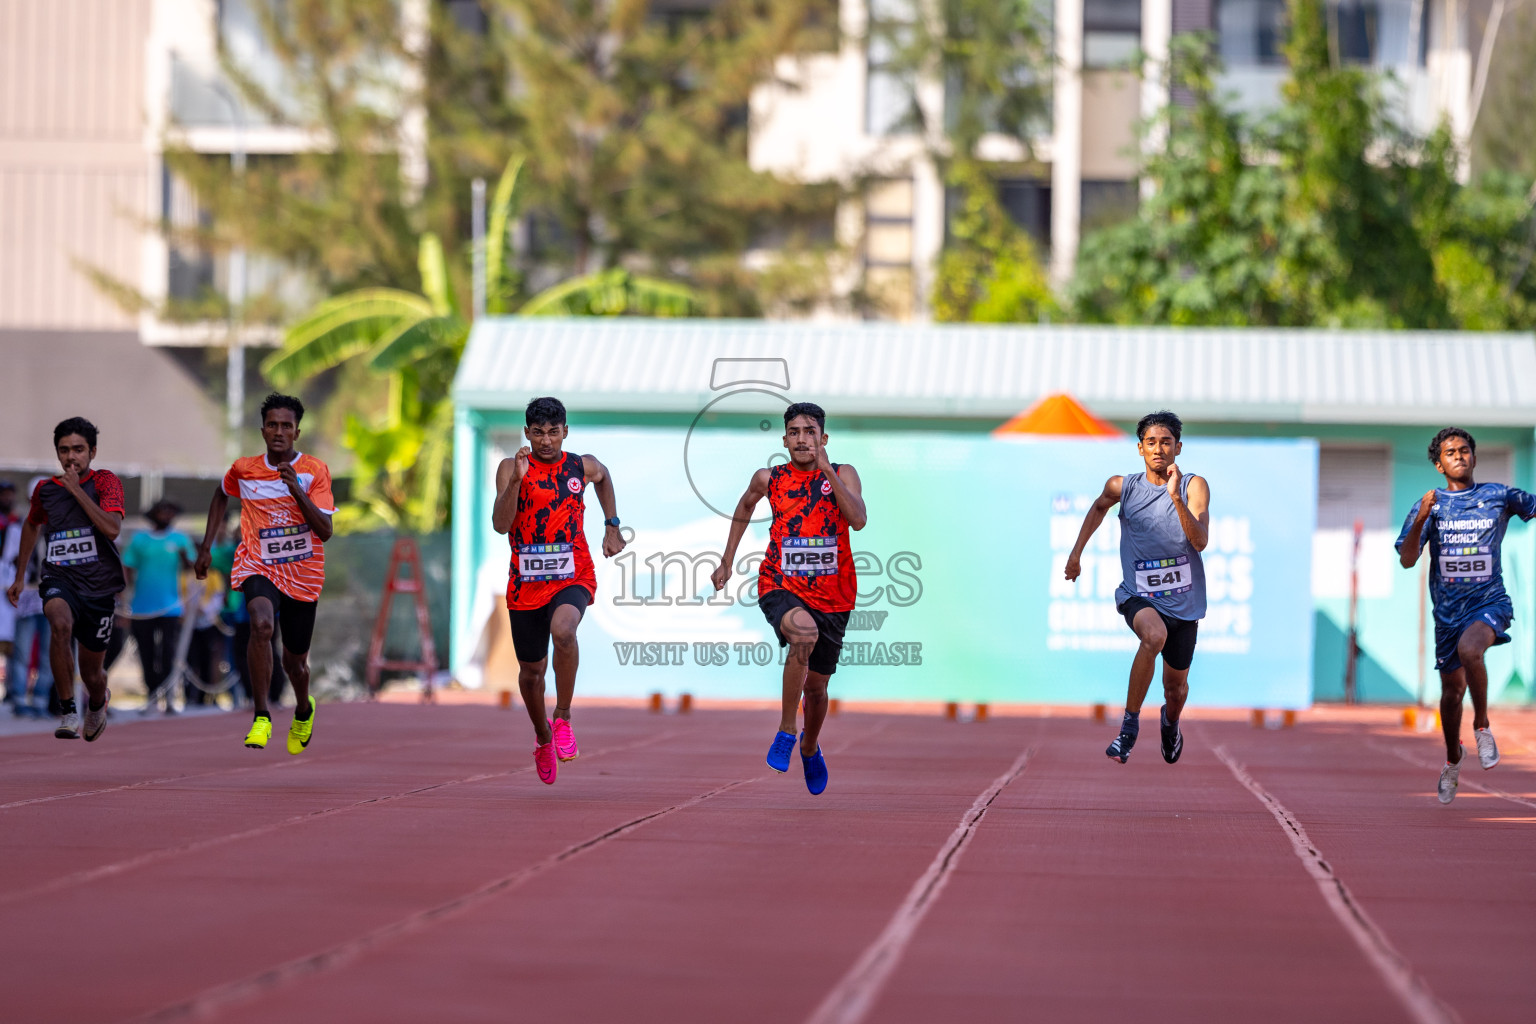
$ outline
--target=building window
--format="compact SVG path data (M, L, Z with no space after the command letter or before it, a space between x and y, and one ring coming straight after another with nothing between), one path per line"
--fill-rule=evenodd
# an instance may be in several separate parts
M1337 55L1342 62L1376 67L1423 66L1427 52L1429 3L1417 0L1343 0L1329 3L1329 28ZM1414 24L1415 13L1419 24Z
M1286 38L1286 0L1217 0L1216 15L1219 54L1227 68L1283 65L1286 61L1282 51Z
M1051 187L1049 181L1028 179L1000 179L997 184L999 202L1015 224L1029 234L1032 240L1042 252L1049 250L1051 239Z
M907 54L915 39L916 12L912 0L870 0L867 51L866 107L865 130L870 136L882 136L919 130L920 117L913 88L906 68Z
M1081 182L1080 207L1080 225L1083 233L1121 223L1136 217L1139 205L1139 190L1137 181L1095 181L1085 180Z
M1083 66L1087 68L1125 67L1133 63L1140 48L1141 26L1141 0L1084 0L1083 17Z
M1396 528L1391 502L1391 448L1386 446L1347 446L1326 444L1320 447L1319 465L1317 529L1322 530L1351 530L1358 519L1365 530L1387 530Z
M913 279L912 275L914 186L911 178L878 180L870 183L866 189L864 250L867 288L873 301L888 314L898 319L910 318L913 308Z

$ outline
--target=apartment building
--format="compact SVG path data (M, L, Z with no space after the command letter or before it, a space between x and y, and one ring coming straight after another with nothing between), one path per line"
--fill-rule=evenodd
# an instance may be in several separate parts
M1150 72L1166 60L1175 33L1210 32L1226 68L1219 84L1241 108L1257 113L1276 104L1287 72L1283 56L1285 0L1055 0L1050 20L1055 54L1049 124L1029 140L997 135L984 137L979 155L999 166L998 189L1004 208L1043 247L1056 283L1069 278L1082 233L1124 215L1137 202L1137 124L1167 102L1166 90L1155 72L1143 78L1129 69L1138 52L1146 54ZM886 71L876 26L916 18L915 0L840 0L841 47L835 52L782 61L776 83L763 86L753 98L752 166L808 181L866 182L862 203L839 216L842 237L860 248L865 279L899 317L924 320L936 261L946 235L946 194L932 155L944 139L915 134L901 113L917 103L931 124L942 124L947 97L942 80L912 86ZM1446 118L1461 141L1470 136L1478 68L1490 59L1492 41L1483 37L1495 0L1331 0L1327 13L1337 59L1391 72L1387 92L1404 125L1424 133Z

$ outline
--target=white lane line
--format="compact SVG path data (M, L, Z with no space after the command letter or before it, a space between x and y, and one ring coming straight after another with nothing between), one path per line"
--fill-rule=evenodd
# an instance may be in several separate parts
M1268 809L1290 841L1296 855L1315 882L1329 908L1415 1022L1419 1024L1459 1024L1459 1015L1435 996L1428 984L1396 949L1333 870L1297 819L1228 754L1224 746L1218 745L1212 750L1240 783Z
M923 918L938 898L990 805L1007 785L1022 773L1033 751L1029 747L979 795L962 817L957 827L913 886L884 929L807 1020L807 1024L856 1024L868 1014Z
M1536 810L1536 802L1487 785L1468 777L1467 767L1476 767L1481 771L1480 764L1476 763L1476 749L1465 752L1462 762L1463 770L1459 777L1458 784ZM1441 765L1422 761L1407 752L1390 745L1369 739L1367 743L1374 748L1393 755L1415 767L1438 771Z

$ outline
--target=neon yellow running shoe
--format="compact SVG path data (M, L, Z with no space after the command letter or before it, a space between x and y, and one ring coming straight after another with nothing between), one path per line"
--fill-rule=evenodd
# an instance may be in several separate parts
M270 718L264 717L256 717L244 741L245 746L252 749L264 749L272 734L272 724Z
M295 717L289 730L287 742L287 750L290 755L298 755L306 748L310 741L317 709L317 701L310 695L310 717L306 720L301 720Z

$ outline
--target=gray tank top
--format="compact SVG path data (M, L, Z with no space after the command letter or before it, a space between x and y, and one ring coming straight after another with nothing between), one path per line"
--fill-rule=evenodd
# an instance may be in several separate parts
M1123 579L1115 594L1117 607L1137 595L1171 618L1188 621L1202 619L1206 613L1206 588L1202 557L1185 535L1173 502L1164 487L1148 483L1144 472L1123 476L1120 510L1121 535L1120 548ZM1180 494L1187 503L1188 475L1181 477Z

